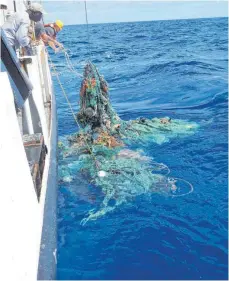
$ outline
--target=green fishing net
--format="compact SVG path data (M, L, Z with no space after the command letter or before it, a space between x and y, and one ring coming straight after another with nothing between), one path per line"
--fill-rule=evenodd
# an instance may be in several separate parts
M86 177L88 181L101 190L103 194L103 200L100 206L97 210L91 210L87 216L82 220L82 225L90 220L94 220L112 211L123 203L133 199L139 195L149 193L155 193L162 194L166 196L182 196L193 191L192 185L184 180L171 178L168 175L170 171L168 167L164 164L155 162L152 158L147 157L142 149L136 150L131 149L132 144L145 144L152 142L159 144L169 142L171 138L184 137L192 134L197 130L198 126L196 123L183 120L171 119L169 117L148 119L142 118L126 121L121 120L111 105L108 92L108 86L103 76L101 76L96 68L92 63L88 63L85 68L83 81L81 86L80 95L80 108L77 118L81 128L78 132L68 137L68 143L60 143L60 155L61 159L71 159L73 164L66 165L64 161L60 172L64 181L70 181L74 177L74 173L80 173Z

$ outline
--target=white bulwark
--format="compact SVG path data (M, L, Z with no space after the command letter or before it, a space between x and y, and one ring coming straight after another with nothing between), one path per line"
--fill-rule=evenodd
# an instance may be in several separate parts
M56 279L56 257L57 253L56 232L57 172L57 132L55 96L53 92L52 79L49 67L47 50L41 42L34 47L35 55L28 57L14 57L1 36L1 46L2 50L0 78L0 176L1 190L0 203L1 225L0 240L1 280L51 280ZM4 23L8 15L15 12L15 9L21 12L24 7L23 1L15 1L0 0L0 26ZM22 68L27 77L20 76L17 71L17 67ZM12 55L12 63L7 57Z

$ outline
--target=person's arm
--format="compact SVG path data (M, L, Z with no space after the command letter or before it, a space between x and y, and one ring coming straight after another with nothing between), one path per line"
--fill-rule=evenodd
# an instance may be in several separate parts
M55 41L57 40L53 38L45 33L46 34L42 34L42 40L46 42L47 43L50 41L54 43L54 44L60 46L58 47L64 46L62 44L57 41Z
M62 46L64 45L54 39L53 40L55 41L53 41L55 45L56 45L61 48L65 48Z
M47 42L52 41L52 38L49 36L45 33L45 32L41 34L41 39L42 39L44 43L49 43Z
M56 53L57 53L59 49L57 48L56 47L54 43L55 42L49 41L48 40L48 44L55 52Z
M63 45L64 44L62 44L56 40L56 36L55 38L51 37L50 36L51 40L49 41L51 41L57 46L62 49L64 48Z
M21 22L21 23L16 33L16 38L19 43L20 46L23 47L29 46L30 42L30 39L28 35L29 23L27 22Z
M56 48L56 45L60 47L61 48L63 48L63 45L55 40L55 39L45 33L44 32L41 36L42 40L46 43L56 52L60 49Z
M22 22L18 30L17 29L16 37L19 44L21 48L22 46L24 55L28 56L32 56L33 55L33 51L31 45L31 39L28 35L29 24L25 22Z

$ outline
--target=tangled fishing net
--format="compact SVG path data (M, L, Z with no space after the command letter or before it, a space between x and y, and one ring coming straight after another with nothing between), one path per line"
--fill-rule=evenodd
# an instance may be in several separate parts
M68 144L61 144L61 157L65 160L65 164L61 172L63 177L70 182L75 173L80 173L103 192L103 200L99 209L90 211L87 217L82 220L83 225L89 220L94 220L112 211L121 204L130 200L139 195L151 192L156 193L173 196L182 196L193 191L193 186L185 180L180 179L168 178L169 168L165 165L154 161L139 150L135 151L130 149L131 144L135 144L153 142L160 144L167 142L172 138L186 136L194 133L198 126L193 122L171 119L167 117L163 118L151 118L153 119L140 118L135 120L125 121L121 120L113 108L110 102L107 83L92 63L88 63L85 68L83 81L81 86L80 95L80 108L77 118L81 128L79 132L68 137ZM66 165L67 158L72 160L72 156L74 156L74 165Z

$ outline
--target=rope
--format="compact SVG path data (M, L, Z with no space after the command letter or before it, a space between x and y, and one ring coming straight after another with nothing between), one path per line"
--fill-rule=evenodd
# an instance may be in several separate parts
M186 183L189 187L190 188L189 191L185 192L187 193L179 194L172 194L169 196L174 197L182 197L187 195L193 192L194 190L194 189L193 185L189 182L183 179L179 178L168 178L168 182L174 184L178 181L180 181Z
M66 100L70 109L74 119L79 129L79 131L82 131L82 129L79 123L73 110L73 108L65 90L60 80L59 75L54 64L53 63L50 56L48 54L49 61L50 59L50 64L55 73L55 75L58 81L59 85ZM94 161L96 169L98 169L98 164L97 160L86 139L84 138L84 140L89 151ZM82 136L84 137L84 135Z
M68 67L69 67L70 71L76 74L76 76L81 77L79 78L83 78L83 75L76 71L72 62L71 61L66 49L63 49L65 57L66 62Z
M87 11L87 7L86 0L84 1L85 13L87 28L87 33L88 47L88 52L89 58L91 61L91 49L90 42L89 29L88 18Z
M64 53L65 59L67 66L68 67L70 72L74 73L77 77L82 78L83 78L83 75L77 71L76 70L70 58L68 53L68 49L63 48L62 50ZM58 75L63 75L61 74L66 73L66 71L61 71L63 72L58 72ZM69 83L73 80L74 80L74 77L72 78L68 81L66 82ZM47 52L48 54L48 51Z
M69 100L64 88L60 80L59 75L54 64L53 63L50 56L48 55L52 69L54 70L55 75L62 90L64 96L67 102L72 114L75 121L80 131L84 131L83 130L80 125L75 114L74 113L73 108L70 101ZM182 181L188 185L189 186L189 190L185 193L181 194L177 194L173 193L169 195L172 197L179 197L184 196L193 192L193 187L191 183L182 179L176 178L168 178L168 183L166 184L167 188L170 183L172 186L170 191L174 191L172 189L173 185L175 188L174 192L175 192L177 188L174 184L178 181ZM129 180L132 181L133 178L139 185L145 189L145 185L141 182L141 180L136 177L136 173L133 169L133 175L129 176L128 173L124 168L130 168L128 167L122 167L122 172L121 172L124 177ZM99 171L99 165L95 155L90 147L84 134L82 134L83 137L86 145L90 154L90 155L94 161L95 167L98 173ZM170 173L170 169L165 165L161 163L161 164L155 163L157 162L152 161L151 164L155 166L152 171L159 171L165 169L167 170L166 176ZM73 65L66 50L64 49L65 54L65 58L70 70L75 73L75 72L78 74L75 70ZM107 173L112 173L112 169L104 169ZM95 69L94 69L96 72L99 78L99 72ZM80 77L83 77L83 75L79 74ZM115 167L115 168L117 172L117 168Z
M51 67L53 68L55 75L57 78L59 84L65 97L70 109L76 123L79 129L81 130L81 128L76 117L71 104L65 91L65 89L64 89L59 77L59 75L54 64L53 63L50 57L51 56L48 56L50 61Z

